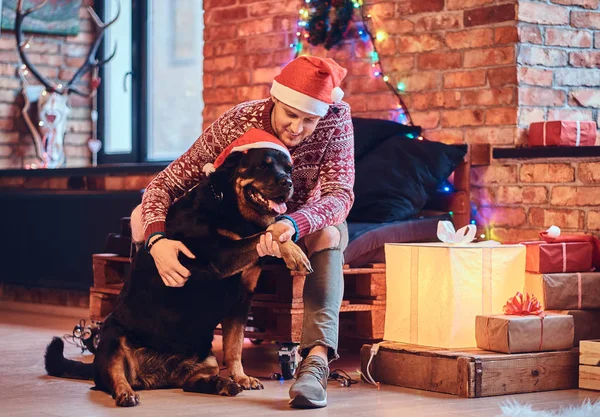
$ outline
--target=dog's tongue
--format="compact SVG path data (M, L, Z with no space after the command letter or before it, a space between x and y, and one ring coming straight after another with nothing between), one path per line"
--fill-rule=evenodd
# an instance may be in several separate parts
M276 213L281 214L285 213L287 211L287 207L285 203L276 203L276 202L272 200L268 200L269 206L269 208L275 211Z

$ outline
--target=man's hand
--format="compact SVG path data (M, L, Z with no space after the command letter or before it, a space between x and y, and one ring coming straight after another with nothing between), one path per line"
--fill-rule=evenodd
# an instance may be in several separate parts
M273 256L281 258L281 254L278 242L273 240L273 236L278 237L278 241L282 243L290 240L295 233L294 225L288 220L283 219L277 222L267 228L267 233L261 236L260 241L256 248L259 256Z
M182 287L186 282L190 275L190 271L181 264L178 259L179 251L188 257L194 259L195 257L182 242L168 239L161 239L154 244L150 249L150 253L154 259L156 265L161 278L166 286L175 287Z

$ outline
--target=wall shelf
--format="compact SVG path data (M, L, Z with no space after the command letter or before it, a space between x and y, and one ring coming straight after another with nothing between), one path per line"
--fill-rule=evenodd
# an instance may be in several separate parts
M588 146L584 147L540 147L500 148L493 148L493 159L546 158L575 158L600 157L600 146Z

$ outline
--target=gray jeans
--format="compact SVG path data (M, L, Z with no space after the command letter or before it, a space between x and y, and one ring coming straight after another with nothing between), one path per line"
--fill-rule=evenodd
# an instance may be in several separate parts
M328 359L333 360L338 359L339 313L342 301L344 289L343 264L343 252L348 244L348 230L346 222L335 226L340 233L340 246L319 251L311 255L310 260L314 272L306 277L303 294L304 308L303 328L300 349L301 357L306 357L312 347L319 345L329 348ZM305 249L302 240L299 245Z

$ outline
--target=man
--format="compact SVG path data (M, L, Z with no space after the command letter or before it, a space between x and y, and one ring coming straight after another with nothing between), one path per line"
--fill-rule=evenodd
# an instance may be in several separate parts
M343 251L347 244L347 229L345 221L353 202L354 166L353 131L349 105L341 101L343 93L339 86L347 71L332 60L313 57L299 57L285 66L272 83L271 98L242 103L230 109L209 126L187 152L173 162L150 183L145 192L141 203L132 214L132 230L134 241L150 243L164 233L165 218L170 205L198 183L204 174L210 171L211 162L233 141L251 128L259 128L276 136L289 148L294 164L293 180L294 194L288 205L289 211L267 229L281 234L280 241L295 239L306 250L314 271L306 278L303 297L305 306L302 338L300 349L303 360L294 383L290 390L290 405L297 407L324 407L327 403L326 387L329 370L327 361L337 359L339 311L343 294ZM162 239L151 247L151 252L165 286L182 287L190 273L178 261L179 251L191 258L195 256L180 242ZM256 248L260 256L279 256L278 246L268 233Z

